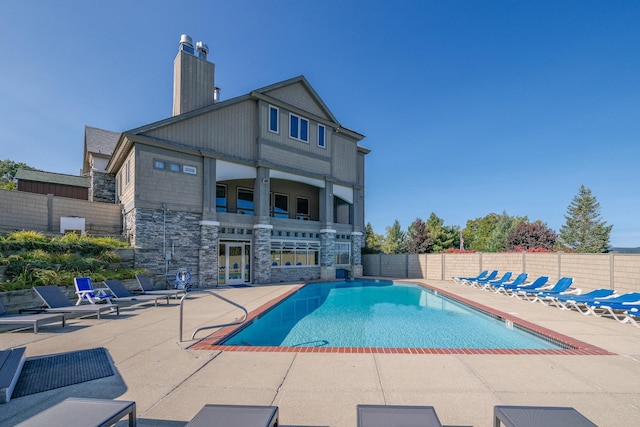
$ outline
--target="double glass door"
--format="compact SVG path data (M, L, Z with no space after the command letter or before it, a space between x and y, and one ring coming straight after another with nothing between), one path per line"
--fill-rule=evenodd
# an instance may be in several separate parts
M221 241L219 245L219 255L218 259L219 271L219 275L218 282L220 285L225 284L229 285L238 284L250 283L250 256L251 246L249 242L235 241Z

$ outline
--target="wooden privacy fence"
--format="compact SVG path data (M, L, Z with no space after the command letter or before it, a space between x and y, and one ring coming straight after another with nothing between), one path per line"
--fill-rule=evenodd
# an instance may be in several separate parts
M640 254L619 254L615 253L603 254L547 253L483 253L461 254L363 254L362 259L364 276L415 279L450 280L452 276L473 276L484 270L498 270L502 272L511 271L515 275L525 271L531 280L541 276L549 276L552 283L561 277L573 277L575 286L586 290L604 288L615 289L619 292L640 292Z

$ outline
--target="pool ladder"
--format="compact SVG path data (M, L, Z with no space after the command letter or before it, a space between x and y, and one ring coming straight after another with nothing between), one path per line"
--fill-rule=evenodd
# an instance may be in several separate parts
M183 312L184 302L187 298L187 296L196 293L206 293L215 297L243 310L244 314L242 318L238 321L223 324L207 326L203 326L195 329L190 339L193 340L198 332L202 330L243 324L248 318L248 313L247 309L239 304L224 297L210 290L191 290L182 297L180 303L179 326L179 341L183 343Z

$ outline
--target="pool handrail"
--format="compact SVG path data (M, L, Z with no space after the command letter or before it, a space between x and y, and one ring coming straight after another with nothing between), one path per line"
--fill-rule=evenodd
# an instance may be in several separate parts
M207 293L232 305L244 311L244 316L238 321L217 325L203 326L196 328L192 334L191 340L195 339L195 335L201 330L217 328L221 327L239 325L245 322L248 317L248 313L247 309L239 304L224 297L210 290L191 290L183 295L180 301L179 328L179 342L183 342L183 305L188 296L195 293Z

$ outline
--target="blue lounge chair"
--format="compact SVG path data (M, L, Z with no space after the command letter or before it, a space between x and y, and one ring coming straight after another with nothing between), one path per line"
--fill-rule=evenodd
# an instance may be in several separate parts
M514 292L514 296L533 303L539 301L544 302L543 298L549 298L556 295L569 293L580 294L581 290L576 288L570 290L573 282L573 278L563 277L558 280L558 281L552 288L544 290L532 290L534 291L521 290Z
M520 273L514 280L510 281L502 282L498 282L492 281L485 284L481 289L497 292L497 289L507 286L510 287L516 287L521 285L525 283L525 282L528 277L528 273Z
M575 303L590 302L597 298L603 298L608 297L615 296L615 290L602 288L603 289L597 289L584 294L579 295L561 294L554 296L550 303L563 310L570 310L571 308L567 306L567 301L572 301Z
M502 277L498 279L488 280L490 279L482 279L471 282L469 283L473 286L480 288L484 287L486 284L490 284L495 285L509 281L512 275L512 272L508 272L504 273Z
M462 284L463 284L463 281L470 280L478 280L483 278L489 273L488 270L484 270L477 276L473 277L453 276L452 279L455 283Z
M111 300L114 296L109 292L108 288L94 288L91 279L88 277L81 277L77 278L74 278L74 283L76 290L76 294L78 298L76 305L80 305L84 300L92 304L103 302L111 303Z
M541 276L532 282L514 286L510 285L505 285L496 289L495 293L503 293L508 296L513 296L514 293L521 290L530 291L539 290L546 286L549 278L546 276Z
M639 326L634 319L640 317L640 301L633 303L607 303L603 302L599 307L593 308L594 312L593 314L598 317L605 316L613 317L617 321L621 323L631 323L637 327Z
M483 277L479 279L473 278L466 279L462 280L462 284L473 285L478 281L484 280L486 281L490 280L494 280L497 276L498 274L498 270L493 270L490 274Z
M592 301L584 304L585 312L580 311L586 315L591 314L598 317L607 312L615 317L614 311L618 311L621 312L633 308L634 305L640 305L640 292L631 292L620 295L614 297L595 299Z

